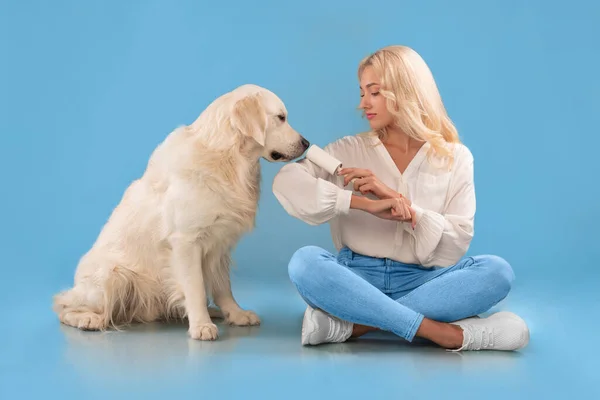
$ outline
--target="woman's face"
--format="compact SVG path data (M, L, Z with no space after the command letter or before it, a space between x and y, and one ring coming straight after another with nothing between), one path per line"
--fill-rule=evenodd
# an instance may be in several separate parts
M360 92L361 100L359 106L359 108L363 109L368 120L372 130L377 130L392 125L393 121L393 115L387 110L385 97L379 93L380 88L379 79L375 74L371 66L369 66L364 69L361 77L360 78Z

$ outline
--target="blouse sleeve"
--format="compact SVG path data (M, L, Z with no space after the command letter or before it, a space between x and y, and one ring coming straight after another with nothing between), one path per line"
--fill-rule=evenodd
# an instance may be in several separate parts
M325 223L337 216L349 213L352 191L343 189L342 185L333 183L331 178L328 172L305 158L297 162L284 165L274 178L272 188L274 195L288 214L311 225L317 225ZM329 145L322 149L334 156L335 145Z
M474 162L472 154L464 146L462 154L455 158L456 162L454 174L449 189L447 205L443 213L439 213L421 208L416 204L411 204L417 215L417 224L414 231L408 222L405 227L414 238L414 246L416 257L423 266L450 266L456 264L466 253L472 240L474 232L474 221L476 206L476 201L474 183Z

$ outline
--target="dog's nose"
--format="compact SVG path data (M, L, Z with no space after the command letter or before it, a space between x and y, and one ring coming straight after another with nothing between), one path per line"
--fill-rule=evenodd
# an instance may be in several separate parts
M305 150L310 146L310 142L304 138L303 139L302 137L301 142Z

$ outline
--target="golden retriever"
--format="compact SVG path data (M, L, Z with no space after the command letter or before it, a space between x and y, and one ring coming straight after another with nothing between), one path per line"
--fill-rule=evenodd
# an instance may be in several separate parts
M260 319L253 311L241 309L232 295L230 280L231 253L241 236L254 228L260 189L260 158L273 162L285 162L300 157L310 145L288 122L286 107L280 98L267 89L254 85L243 85L214 100L191 125L177 128L153 151L143 176L129 186L90 250L80 260L74 276L74 287L55 295L53 308L62 323L85 330L103 330L110 327L118 329L127 324L187 318L190 338L204 340L216 340L219 331L210 317L223 317L227 323L240 326L260 324ZM218 309L207 306L211 296Z

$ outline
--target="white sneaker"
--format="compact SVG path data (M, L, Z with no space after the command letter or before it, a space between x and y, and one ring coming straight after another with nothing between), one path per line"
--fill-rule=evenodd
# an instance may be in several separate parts
M324 312L318 309L314 309L308 306L304 314L302 329L302 345L315 345L323 343L338 343L346 341L352 335L353 324L347 321L343 321Z
M458 349L449 351L474 350L515 350L523 348L529 343L530 336L528 327L524 320L515 314L510 312L498 312L486 318L473 317L451 323L462 327L464 337L462 346Z

